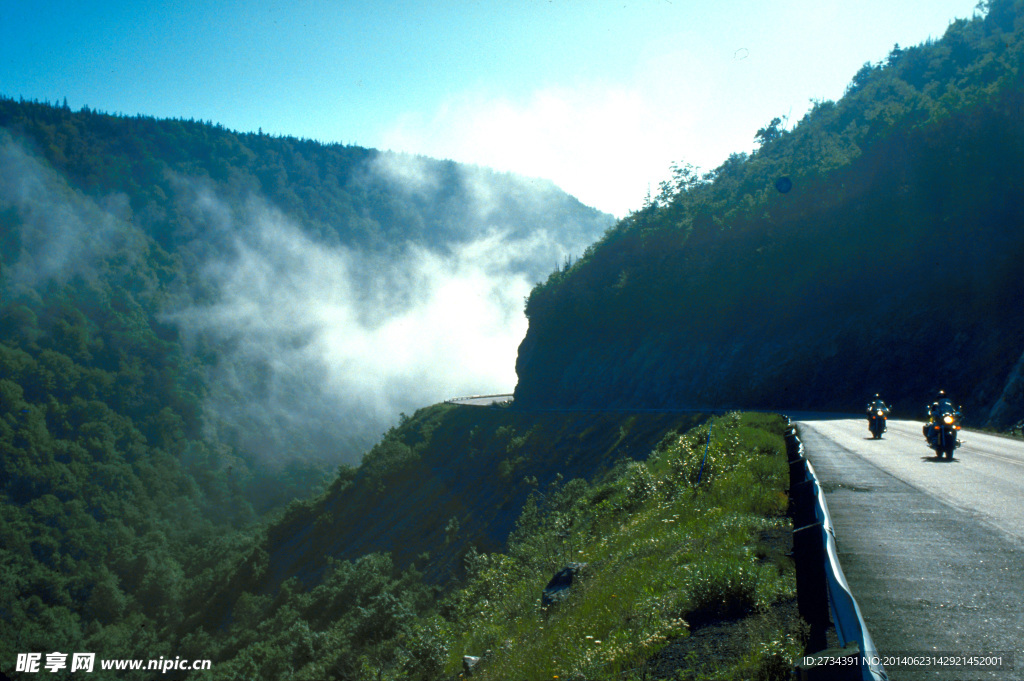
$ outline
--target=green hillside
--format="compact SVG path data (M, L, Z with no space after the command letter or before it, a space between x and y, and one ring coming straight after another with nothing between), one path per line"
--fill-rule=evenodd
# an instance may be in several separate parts
M0 566L0 664L6 674L19 651L97 650L110 657L171 657L187 649L200 658L204 644L184 642L178 628L200 606L195 599L233 569L239 552L251 551L254 533L291 501L323 491L339 463L356 461L387 423L369 408L345 413L307 374L289 375L278 350L309 343L296 329L260 355L242 352L253 337L250 320L233 321L228 313L203 326L229 303L220 276L256 246L271 252L279 243L262 244L263 234L286 234L313 256L344 253L351 285L378 278L382 262L397 261L409 252L445 253L499 233L515 241L546 230L551 244L593 239L609 220L546 183L446 162L282 137L238 134L208 123L115 115L0 97ZM416 301L373 299L355 307L378 318ZM398 171L412 166L432 180L427 188L405 187ZM543 254L543 269L524 254L517 276L548 269L560 252ZM489 188L487 211L480 210L479 186Z
M416 398L357 394L374 384L335 367L350 358L324 357L348 341L358 346L393 320L431 302L444 274L471 279L477 271L499 283L532 285L571 249L582 249L611 224L611 217L584 206L547 182L444 161L292 138L235 133L209 123L114 115L0 98L0 263L4 315L15 314L23 326L63 295L90 326L110 334L108 319L133 310L140 335L147 327L169 346L156 354L186 353L193 367L170 371L176 381L190 371L197 401L186 421L199 417L224 441L265 458L355 462L401 412L423 406ZM509 291L500 313L518 312L521 294ZM23 345L34 331L27 327L8 336ZM120 308L114 312L102 309L109 298ZM518 251L511 256L498 252L502 244ZM88 292L110 286L112 294ZM427 403L451 396L441 393Z
M555 273L531 294L527 308L531 328L519 351L516 403L525 406L720 407L725 406L857 410L866 396L880 391L903 416L916 416L938 388L961 400L972 423L1006 428L1024 418L1024 300L1020 280L1024 211L1020 193L1024 140L1019 120L1024 93L1024 3L1003 0L987 4L984 16L952 23L942 40L910 48L895 48L883 62L862 67L839 102L821 101L790 130L777 119L757 132L758 150L749 155L738 154L707 174L682 165L657 198L619 223L567 271Z
M0 127L6 131L5 146L13 140L39 156L75 190L98 200L121 194L128 204L119 210L167 251L196 242L197 216L184 185L212 191L235 211L256 194L302 225L303 230L327 241L373 251L395 251L409 240L429 246L448 246L481 228L473 182L482 181L489 190L490 224L499 224L521 233L551 225L583 236L607 224L607 217L558 190L550 181L527 178L452 162L380 151L352 145L321 143L310 139L234 132L212 122L102 113L85 108L75 112L64 106L0 97ZM531 201L548 198L543 217Z
M190 650L214 657L214 679L454 679L465 655L485 657L473 674L486 678L649 678L648 674L717 673L721 679L785 679L805 643L806 628L795 612L790 544L783 418L774 415L728 414L691 428L701 415L533 414L468 406L439 405L422 410L387 435L356 470L346 470L320 497L295 504L250 547L222 563L220 576L192 594L191 616L178 628ZM574 561L588 564L566 602L552 606L541 603L541 592L555 573ZM704 637L710 631L738 654L724 654Z
M420 568L427 579L438 584L462 573L462 556L471 546L481 551L501 550L529 495L560 480L589 479L613 466L622 457L645 458L665 433L692 425L702 417L690 414L527 413L453 405L438 405L417 412L414 418L390 431L364 458L358 469L343 471L319 501L303 509L293 508L269 532L267 581L257 587L266 592L293 575L305 583L316 581L328 557L352 559L370 552L389 552L399 566L411 565L423 551L431 552L431 560Z

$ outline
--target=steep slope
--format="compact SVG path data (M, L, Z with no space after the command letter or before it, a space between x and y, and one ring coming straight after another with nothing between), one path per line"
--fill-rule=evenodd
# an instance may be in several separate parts
M791 131L780 130L778 119L758 132L759 150L750 156L737 155L703 178L683 166L656 201L622 221L567 272L557 273L531 294L527 309L531 326L518 354L516 404L526 408L593 405L628 407L728 406L856 410L873 392L881 392L904 415L915 415L940 387L962 402L972 423L1007 427L1024 417L1021 364L1024 347L1024 290L1020 285L1020 264L1024 251L1024 203L1016 188L1023 182L1024 134L1020 125L1024 88L1020 67L1024 48L1024 2L1005 0L988 4L986 16L953 24L942 41L891 53L884 64L864 65L839 103L822 102Z
M400 568L416 564L427 580L439 584L462 574L462 558L470 547L484 552L502 549L528 496L576 478L590 479L620 461L645 457L668 432L685 429L703 418L699 414L524 413L502 408L484 408L444 404L420 410L406 422L390 431L366 456L358 469L344 469L322 497L290 507L284 518L269 530L264 547L267 563L249 589L272 594L284 580L294 577L306 585L319 583L330 559L351 560L373 552L388 552Z
M687 418L602 414L534 415L469 407L438 406L420 411L385 439L390 445L356 472L347 472L328 494L294 509L209 597L201 599L184 629L218 651L211 679L412 679L433 681L458 677L466 654L484 656L471 675L496 679L673 677L713 672L727 679L786 679L806 639L806 628L795 612L793 563L784 555L790 548L782 417L762 414L727 414L687 431ZM365 536L385 533L433 553L415 560L426 571L445 569L456 554L467 569L441 593L418 582L415 568L398 574L390 556L374 553L350 561L338 558L347 549L334 540L361 523L363 546L382 540ZM546 583L569 562L578 574L556 605L540 599ZM521 513L492 503L519 495L513 473L539 473ZM484 536L471 539L489 520L506 528L505 516L517 517L512 534L495 546ZM281 584L278 569L290 556L301 571ZM545 470L584 473L587 478L541 480ZM602 468L611 457L626 452L642 459L625 458L610 470ZM358 519L338 517L365 502L371 504ZM435 476L443 478L449 492L433 499ZM437 469L446 465L468 475L449 477ZM472 514L443 515L472 502ZM668 426L679 427L647 449Z
M704 419L700 414L524 413L508 409L441 404L420 410L389 431L356 468L343 466L329 489L314 498L292 502L283 514L250 538L237 542L190 587L181 608L185 616L166 637L218 661L223 678L277 678L282 669L307 669L300 678L372 678L385 669L391 679L410 646L430 645L419 640L426 617L436 612L436 598L465 581L467 567L483 555L506 550L511 533L518 525L523 540L523 514L545 532L559 519L562 508L605 473L631 489L629 472L667 437L685 431ZM718 430L715 451L730 457L735 441ZM547 579L550 566L546 561L529 569L530 580ZM697 447L689 447L687 465L692 466ZM331 672L315 667L330 659ZM584 526L573 519L573 532ZM438 650L422 651L433 659Z

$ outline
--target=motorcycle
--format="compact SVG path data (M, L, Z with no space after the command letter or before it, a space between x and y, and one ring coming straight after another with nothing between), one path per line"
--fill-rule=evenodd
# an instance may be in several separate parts
M962 445L958 438L958 433L961 429L960 418L960 413L949 408L936 414L934 418L927 426L929 446L934 449L938 458L952 459L954 450Z
M876 409L871 412L869 416L869 429L874 439L880 439L887 428L886 424L887 418L884 410L880 409Z

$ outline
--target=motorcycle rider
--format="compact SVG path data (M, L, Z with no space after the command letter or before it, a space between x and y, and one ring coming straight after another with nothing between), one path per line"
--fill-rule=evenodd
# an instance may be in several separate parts
M872 414L879 410L883 411L883 414L887 419L890 409L880 397L879 393L876 393L872 401L867 404L866 410L869 420Z
M882 422L882 430L878 433L872 432L876 437L880 437L882 432L887 431L886 424L890 409L880 397L877 392L873 399L866 405L866 417L869 423L869 429L878 411L881 412Z
M928 441L931 442L934 435L934 431L931 426L939 419L942 414L951 413L955 418L959 419L961 415L958 409L954 407L952 402L944 390L940 390L937 394L934 402L927 407L928 421L923 428L923 433Z

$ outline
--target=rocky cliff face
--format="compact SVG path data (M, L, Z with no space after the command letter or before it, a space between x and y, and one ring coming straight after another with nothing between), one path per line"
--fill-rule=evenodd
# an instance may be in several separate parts
M898 417L920 418L936 390L944 389L964 404L969 424L1010 427L1024 416L1020 362L1015 366L1001 350L1008 334L1020 334L1020 328L980 327L964 332L947 323L917 319L882 327L860 318L823 317L816 312L810 320L792 320L789 333L770 337L760 325L718 340L690 340L665 328L651 329L645 337L626 342L606 336L602 343L591 336L566 337L558 347L542 346L530 335L520 348L521 377L516 400L537 407L653 409L676 408L720 409L725 408L857 412L876 391L893 404Z
M1015 189L1024 183L1024 138L1019 127L1020 90L994 105L974 109L936 125L878 143L849 167L774 197L763 212L700 231L667 246L655 244L659 235L672 229L654 217L613 244L608 244L531 300L530 329L518 352L516 405L529 408L566 407L637 408L724 407L858 411L875 391L894 403L898 416L919 417L936 391L943 388L963 404L969 425L1011 426L1024 418L1024 284L1024 197Z

